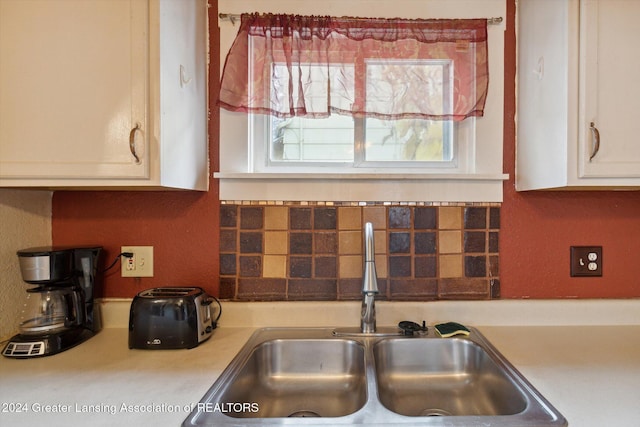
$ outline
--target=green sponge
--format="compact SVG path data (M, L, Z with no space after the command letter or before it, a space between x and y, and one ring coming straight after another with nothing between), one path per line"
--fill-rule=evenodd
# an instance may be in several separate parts
M469 329L462 325L458 323L454 322L446 322L448 323L443 323L435 325L434 327L439 336L444 337L444 338L453 336L458 335L463 335L468 336L470 333Z

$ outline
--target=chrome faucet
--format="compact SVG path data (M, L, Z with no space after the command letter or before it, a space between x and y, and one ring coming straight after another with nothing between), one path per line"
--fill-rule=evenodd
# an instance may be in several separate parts
M375 265L375 259L374 236L372 223L369 222L365 224L364 243L364 263L363 284L362 291L363 297L361 315L361 333L372 333L376 332L375 296L379 292L377 282L377 277Z

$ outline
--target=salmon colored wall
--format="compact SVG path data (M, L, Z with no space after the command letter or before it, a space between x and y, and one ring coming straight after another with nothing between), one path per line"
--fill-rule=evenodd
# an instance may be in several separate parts
M640 192L541 192L517 193L514 189L515 149L515 0L508 0L505 60L505 121L504 170L512 177L505 183L504 200L501 213L500 272L502 298L609 298L640 297L639 264L637 258L640 253ZM53 200L53 243L60 245L103 244L109 261L118 254L121 245L153 245L155 249L155 278L121 279L118 268L106 276L102 296L117 297L130 297L140 290L155 286L180 285L199 285L218 296L219 263L218 248L219 206L217 184L213 179L209 193L175 192L55 192ZM604 276L600 278L569 278L569 249L571 245L603 245ZM212 166L217 169L218 115L214 111L209 128ZM215 100L219 70L217 46L213 41L210 97ZM209 11L212 22L216 23L217 5L214 1ZM215 23L212 27L212 41L217 38Z

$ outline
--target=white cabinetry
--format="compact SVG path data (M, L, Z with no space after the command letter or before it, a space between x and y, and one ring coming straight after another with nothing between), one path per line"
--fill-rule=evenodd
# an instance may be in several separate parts
M640 0L518 0L518 71L516 185L518 190L571 188L575 189L640 188L640 85L637 80L640 73L640 24Z
M105 188L177 188L206 190L208 186L206 58L207 52L206 3L202 0L28 0L0 0L0 187Z

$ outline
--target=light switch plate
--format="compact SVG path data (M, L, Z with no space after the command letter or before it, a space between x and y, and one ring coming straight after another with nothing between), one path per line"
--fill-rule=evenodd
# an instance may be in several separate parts
M571 277L601 277L603 274L603 255L602 246L571 246L571 271L570 273Z
M153 277L154 271L153 246L121 246L121 253L128 252L133 253L133 257L129 258L130 257L121 256L121 277Z

